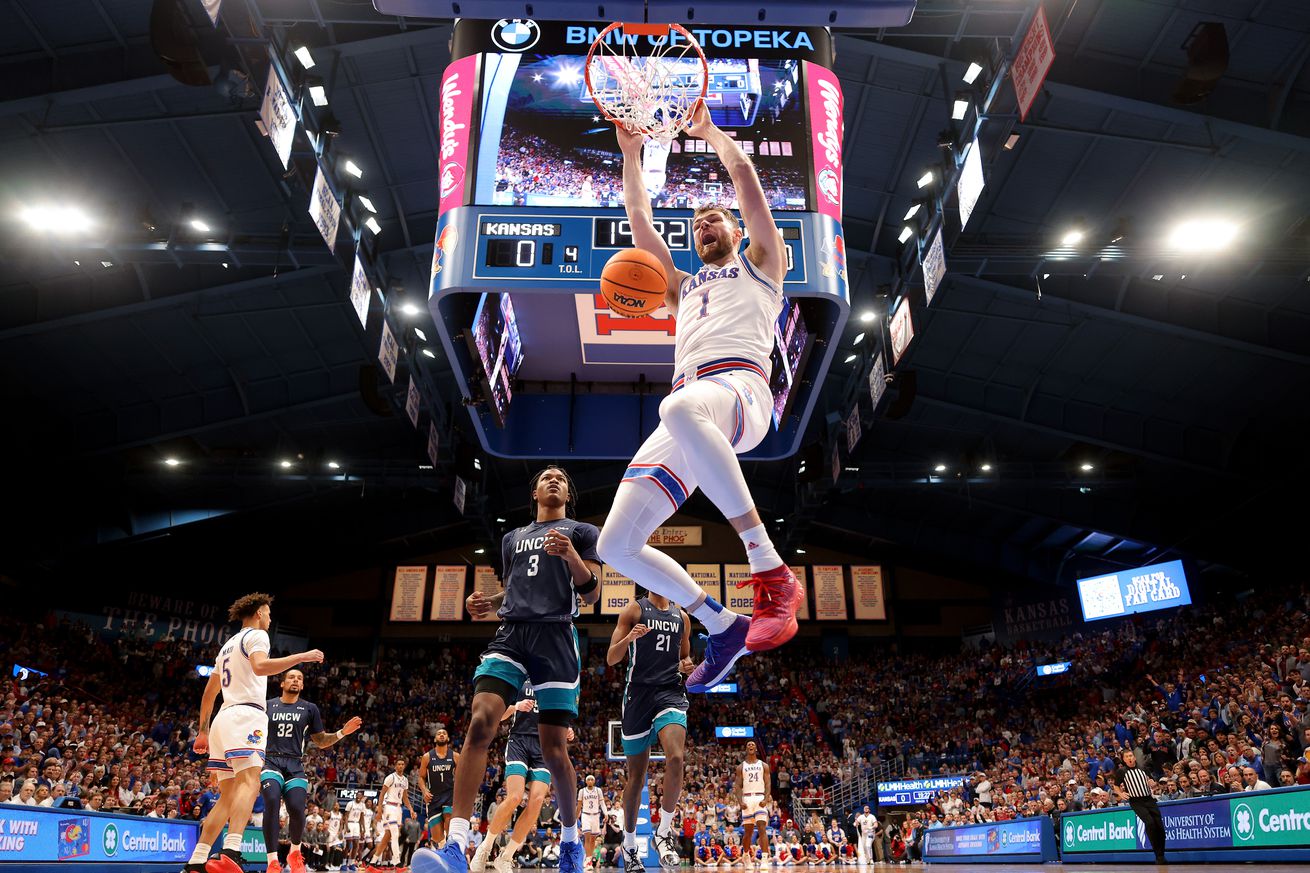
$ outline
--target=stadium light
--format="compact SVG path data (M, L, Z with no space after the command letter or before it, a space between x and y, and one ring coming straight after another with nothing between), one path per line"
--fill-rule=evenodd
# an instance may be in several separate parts
M315 65L315 61L307 46L302 45L296 48L293 53L305 69L312 69Z
M420 307L411 302L406 302L401 307L402 313L411 317L419 315L422 311Z
M503 517L497 517L495 522L503 524L507 522L507 519Z
M1237 226L1230 222L1212 219L1204 219L1183 222L1174 227L1168 237L1167 241L1170 248L1185 251L1200 251L1211 252L1221 250L1227 247L1237 235Z
M357 195L357 198L360 203L368 212L376 214L377 210L372 202L368 197L361 195Z
M853 341L855 345L858 345L865 339L866 335L863 331L857 335Z
M414 330L417 337L420 341L426 342L427 338L425 333L422 329L416 328Z
M381 228L375 217L371 216L364 221L364 225L375 234L380 234Z
M43 204L24 208L20 213L22 220L35 230L48 231L63 235L81 232L91 229L93 222L87 214L79 208L47 205Z
M332 470L336 470L340 469L340 465L337 461L333 460L328 462L327 466Z
M898 236L898 242L903 244L909 240L914 235L914 231L910 226L905 226Z
M927 170L917 181L917 187L921 189L927 187L933 183L935 177L932 170Z
M190 227L199 232L203 233L207 233L211 231L211 227L207 223L200 219L191 219L189 223Z
M938 463L934 468L935 472L942 473L946 472L948 468L947 465Z
M1077 229L1073 229L1066 232L1061 239L1062 246L1075 246L1081 243L1085 237L1085 233L1081 230Z
M798 554L802 555L807 553L805 549L803 548L797 548L795 551L796 554Z
M876 318L876 313L871 310L866 309L861 313L859 318L862 323L868 323L873 322Z
M436 356L432 350L428 348L422 349L422 354L434 360Z
M481 547L478 548L474 550L475 554L484 554L485 552L485 548Z
M971 62L962 77L964 82L968 84L973 84L977 79L983 70L982 66L976 62Z
M915 202L903 217L903 220L908 221L914 217L919 212L922 207L921 203Z
M985 463L981 465L980 470L985 473L986 472L990 472L992 469L992 465L989 463Z
M1094 470L1094 465L1089 462L1085 462L1080 465L1080 469L1084 472L1090 472Z
M308 88L309 94L314 105L320 107L328 105L329 101L326 92L325 86L321 84L311 84Z
M967 114L970 104L967 98L956 98L953 104L952 118L955 120L963 120Z
M180 465L181 461L174 457L169 457L164 460L165 464L170 467L176 467Z
M847 356L843 363L849 364L857 359L857 354L852 354Z
M361 168L351 160L347 159L345 162L344 167L346 172L356 178L362 178L363 172Z
M293 465L292 461L284 459L284 460L280 461L280 466L284 469L290 469Z

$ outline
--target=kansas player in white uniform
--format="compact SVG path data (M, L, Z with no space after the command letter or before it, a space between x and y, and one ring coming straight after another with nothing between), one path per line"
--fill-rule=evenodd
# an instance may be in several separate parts
M744 833L743 840L745 864L748 869L755 859L752 837L754 831L758 831L761 848L760 859L770 858L767 830L770 789L769 765L758 757L758 747L754 741L748 741L746 747L747 757L739 766L736 788L737 800L741 807L741 817Z
M733 183L751 242L744 252L738 251L744 233L727 207L702 205L693 215L692 234L703 265L693 276L676 268L664 239L655 229L641 170L642 136L616 128L624 160L625 203L636 246L658 257L669 279L664 302L676 316L677 337L673 391L660 405L661 423L641 447L623 477L597 547L603 560L640 584L684 607L711 632L704 662L687 678L687 690L701 693L721 681L741 655L780 646L797 633L795 613L804 592L772 544L747 487L736 455L756 447L766 434L773 415L768 373L785 272L785 250L754 167L735 141L713 124L704 103L699 103L686 132L707 142L719 155ZM647 545L648 538L699 486L743 539L756 593L751 619L731 612L705 593L674 559Z
M580 810L581 833L584 839L584 870L591 870L596 839L603 834L602 822L607 812L602 791L596 785L595 775L588 774L585 778L583 787L578 791L578 806Z
M205 820L198 842L185 869L186 873L241 873L244 861L239 848L259 790L260 767L264 764L268 725L265 704L267 697L267 677L303 663L321 663L324 654L317 649L280 658L269 658L272 595L256 593L240 597L229 609L229 620L242 622L242 628L222 646L202 696L198 734L193 747L197 755L208 755L207 769L218 781L220 798ZM226 824L228 828L221 854L207 861L214 840ZM214 703L221 690L223 697L222 709L209 725Z
M372 860L373 865L382 864L382 854L389 832L391 840L391 865L399 865L400 857L400 832L402 820L402 808L408 809L411 817L416 816L408 796L409 781L405 775L406 760L402 756L394 761L394 772L384 778L381 802L379 833Z
M357 867L353 862L359 858L361 842L368 838L363 825L363 818L367 808L359 793L345 805L345 841L346 845L345 854L345 862L342 866L342 870L352 870Z

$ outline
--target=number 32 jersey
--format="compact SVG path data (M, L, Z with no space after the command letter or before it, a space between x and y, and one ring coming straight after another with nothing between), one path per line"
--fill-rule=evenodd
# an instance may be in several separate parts
M326 732L320 710L315 704L301 700L294 703L286 703L278 696L267 701L269 732L266 749L267 757L294 758L298 759L303 757L307 736Z

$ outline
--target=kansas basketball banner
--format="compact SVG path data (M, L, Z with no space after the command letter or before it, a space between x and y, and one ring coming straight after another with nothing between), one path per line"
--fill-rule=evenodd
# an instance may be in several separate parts
M436 621L461 621L464 616L463 602L465 595L466 568L462 565L439 565L434 568L433 596L430 612L430 619Z
M864 620L886 620L886 601L882 568L878 566L850 566L854 605L854 618Z
M751 578L750 564L729 564L724 566L725 579L724 604L733 611L745 615L753 614L754 595L752 587L748 585L742 588L738 588L738 583L745 582Z
M707 596L711 597L718 601L723 602L723 593L721 567L719 564L689 564L685 566L688 573L700 586Z
M635 585L632 580L608 566L604 566L602 573L602 589L600 601L600 614L605 615L619 615L630 602L635 599Z
M427 568L423 566L397 566L393 582L393 594L389 619L394 622L422 621L422 610Z
M480 592L489 598L500 592L501 588L499 580L493 567L478 564L474 569L474 590ZM478 621L500 621L494 611Z
M813 585L816 619L822 621L845 621L847 617L843 567L839 565L812 565Z

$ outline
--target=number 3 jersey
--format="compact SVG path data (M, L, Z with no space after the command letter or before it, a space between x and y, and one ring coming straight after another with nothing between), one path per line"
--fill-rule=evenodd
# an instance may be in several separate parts
M555 528L571 539L575 549L583 560L600 562L596 547L600 532L594 525L565 518L530 524L507 533L502 540L503 577L505 582L505 598L497 614L505 622L533 622L570 621L577 612L577 602L573 586L573 574L563 557L547 553L545 546L546 534Z
M267 757L292 758L300 759L303 755L307 738L314 734L326 732L320 710L315 704L301 700L288 704L278 697L267 701L266 708L269 726L269 736L266 749Z
M263 710L267 696L267 677L256 675L249 659L254 652L270 652L270 642L267 632L258 628L246 627L236 633L222 646L216 659L214 669L220 680L223 700L222 708L240 704L249 705Z

